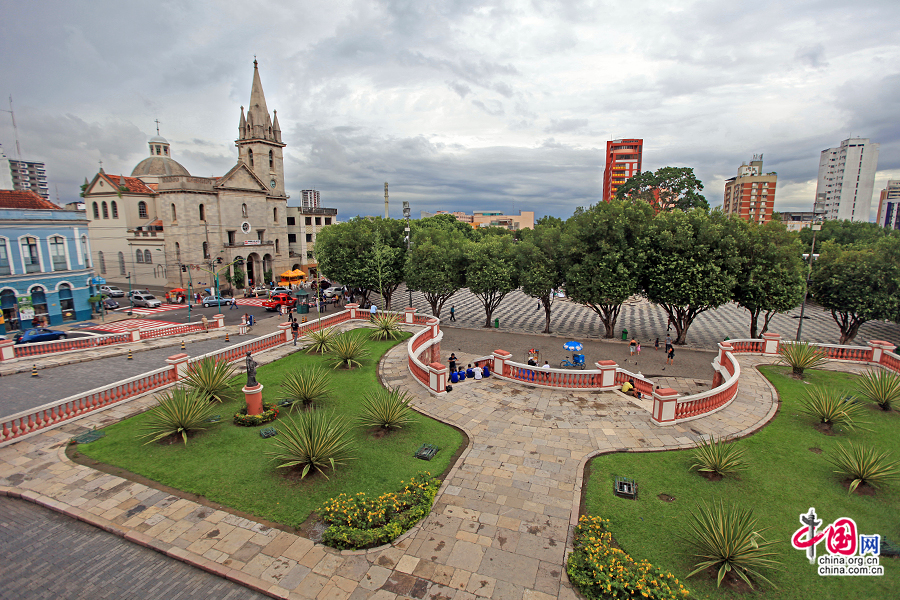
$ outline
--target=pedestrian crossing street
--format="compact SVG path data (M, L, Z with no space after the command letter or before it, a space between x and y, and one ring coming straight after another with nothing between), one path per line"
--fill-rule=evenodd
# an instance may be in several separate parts
M113 333L120 333L136 326L142 330L153 329L173 325L178 325L182 323L179 323L155 320L141 319L129 319L111 323L101 324L91 327L91 330L96 330Z

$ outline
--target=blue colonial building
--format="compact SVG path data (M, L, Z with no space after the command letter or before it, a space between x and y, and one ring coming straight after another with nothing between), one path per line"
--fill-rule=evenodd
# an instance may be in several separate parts
M92 308L88 299L91 295L90 241L88 235L88 222L84 211L66 210L30 191L0 190L0 307L2 314L0 333L4 334L40 325L52 326L91 318Z

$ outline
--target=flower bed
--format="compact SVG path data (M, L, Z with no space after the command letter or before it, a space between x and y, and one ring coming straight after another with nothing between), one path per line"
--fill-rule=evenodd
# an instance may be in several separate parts
M258 415L247 415L247 410L246 406L238 412L234 414L233 421L236 425L247 427L253 427L270 422L277 418L279 414L279 409L276 404L268 403L263 403L264 412Z
M622 550L613 546L612 534L606 530L607 519L585 515L580 520L575 532L574 549L567 562L567 572L571 581L587 598L596 599L645 598L671 600L688 597L689 593L672 574L655 567L645 560L637 562Z
M377 546L391 542L414 525L428 514L441 482L426 472L420 472L399 491L372 498L361 492L353 496L342 494L327 501L318 512L328 526L323 535L322 543L338 549L362 549Z

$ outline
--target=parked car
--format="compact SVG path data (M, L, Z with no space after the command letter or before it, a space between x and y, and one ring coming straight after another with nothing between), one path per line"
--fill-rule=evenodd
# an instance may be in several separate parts
M106 310L114 310L120 307L120 303L112 298L104 298L103 305Z
M133 297L138 294L143 295L153 295L149 292L150 291L145 289L143 290L131 290L128 294L129 298Z
M115 286L103 285L99 287L101 294L111 297L125 297L125 292Z
M331 299L335 297L343 297L346 293L345 289L338 287L329 287L322 292L323 297L326 299Z
M279 310L281 306L286 306L289 308L294 308L297 303L296 299L285 293L278 293L280 294L275 294L268 300L263 303L263 305L267 311L273 312Z
M255 297L261 297L265 298L269 296L269 290L265 287L260 286L251 290L252 295Z
M135 293L132 297L132 302L134 306L152 308L156 308L162 305L161 301L155 298L152 294L144 293Z
M207 296L202 299L202 307L207 308L214 306L219 306L220 303L223 306L227 306L232 303L233 299L229 297L213 296Z
M290 288L281 286L273 288L269 294L270 297L276 294L281 293L285 293L292 296L292 292Z
M65 332L44 328L34 328L28 330L23 333L18 333L14 336L15 344L19 344L59 340L68 338Z

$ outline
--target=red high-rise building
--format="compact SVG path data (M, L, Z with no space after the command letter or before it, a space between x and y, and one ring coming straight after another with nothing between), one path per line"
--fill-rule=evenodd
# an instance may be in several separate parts
M606 157L606 165L603 177L603 201L609 202L615 197L617 189L631 177L640 173L642 165L642 153L643 139L620 139L607 142Z

